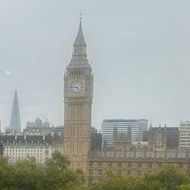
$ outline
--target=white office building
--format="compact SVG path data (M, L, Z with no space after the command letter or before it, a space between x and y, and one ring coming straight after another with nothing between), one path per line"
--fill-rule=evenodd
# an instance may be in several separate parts
M37 136L33 135L34 136L12 135L3 135L1 136L0 137L0 143L3 147L3 156L8 158L9 163L14 163L20 160L34 158L36 159L36 163L40 164L44 164L47 159L51 158L52 153L56 150L61 151L59 152L63 152L62 137L57 135L53 136L50 135L46 136L45 135L41 136Z
M180 124L180 137L179 144L180 148L190 148L190 121L181 121Z
M114 127L117 127L118 133L126 133L127 135L129 125L131 128L131 141L134 142L138 141L142 141L143 137L143 131L147 131L148 125L148 120L144 119L138 119L140 120L134 119L106 119L105 121L104 119L101 126L102 130L102 143L103 143L105 139L108 145L113 143L113 131Z

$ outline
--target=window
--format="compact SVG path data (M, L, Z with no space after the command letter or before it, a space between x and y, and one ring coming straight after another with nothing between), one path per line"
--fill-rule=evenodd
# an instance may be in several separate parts
M118 167L121 168L122 167L122 163L118 163Z
M127 175L131 175L132 173L131 169L130 171L129 169L127 172Z
M162 163L158 163L158 168L161 168L162 167Z
M92 167L93 167L93 162L89 162L89 166Z
M98 170L98 175L102 175L102 170Z
M112 162L108 162L108 167L112 167Z
M152 168L152 163L148 163L148 168Z
M183 164L181 162L178 166L179 168L183 168Z
M98 162L98 166L101 167L102 166L102 162Z
M142 174L142 173L139 169L137 172L138 177L139 176L143 175Z
M142 163L138 163L138 168L141 168L142 167Z
M89 169L89 175L93 175L93 170L91 169Z
M132 163L128 163L128 167L131 168L132 167Z

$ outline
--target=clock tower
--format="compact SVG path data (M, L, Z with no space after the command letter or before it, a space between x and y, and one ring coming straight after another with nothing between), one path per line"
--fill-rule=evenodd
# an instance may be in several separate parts
M82 30L81 19L80 21L78 33L73 45L73 51L71 60L66 69L66 73L64 77L64 143L63 147L64 155L68 156L68 157L71 162L70 169L82 169L86 174L87 166L88 152L90 149L91 124L91 114L93 91L93 81L92 68L88 62L86 50L86 45L83 34Z

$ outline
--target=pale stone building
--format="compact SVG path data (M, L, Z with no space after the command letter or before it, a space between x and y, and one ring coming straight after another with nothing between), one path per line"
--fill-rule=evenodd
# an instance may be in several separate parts
M161 168L165 164L173 164L177 165L180 169L189 174L190 174L190 153L186 150L177 150L153 151L149 149L145 147L140 149L132 148L129 150L125 150L121 151L117 150L107 151L94 151L89 153L88 162L88 175L87 173L89 184L96 180L102 180L103 176L109 171L117 173L121 175L130 175L132 174L141 176L145 173L153 172Z
M0 143L2 144L3 148L3 156L8 158L9 163L14 163L20 160L32 158L32 157L36 159L36 163L40 164L44 164L45 160L51 158L52 153L56 150L63 152L62 141L62 137L57 135L58 136L49 136L51 135L45 136L34 136L12 135L2 135L4 136L0 136Z

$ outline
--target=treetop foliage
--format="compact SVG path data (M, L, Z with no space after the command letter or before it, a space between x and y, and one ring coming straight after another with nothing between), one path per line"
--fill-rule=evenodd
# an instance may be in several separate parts
M73 171L68 169L69 164L69 160L59 152L55 151L52 155L51 159L47 160L44 167L41 167L36 163L34 158L27 160L21 160L14 164L9 164L7 158L0 157L0 190L44 190L42 189L49 190L80 190L84 187L85 181L84 175L82 171Z
M102 181L95 181L88 189L84 174L80 169L75 171L68 169L70 163L68 159L59 152L55 151L53 154L51 159L47 160L44 167L37 165L34 158L27 160L23 160L18 162L14 164L8 164L8 158L0 157L0 190L66 190L130 190L190 190L190 179L188 175L182 171L178 169L175 165L165 165L159 170L153 173L148 173L142 176L128 175L130 176L123 176L110 172L109 172L104 176Z
M123 176L115 174L108 172L107 174L102 181L98 181L94 182L90 188L90 190L190 190L190 179L188 175L182 171L181 171L174 165L164 165L161 169L154 173L148 173L140 177L138 176L133 175L127 176Z

